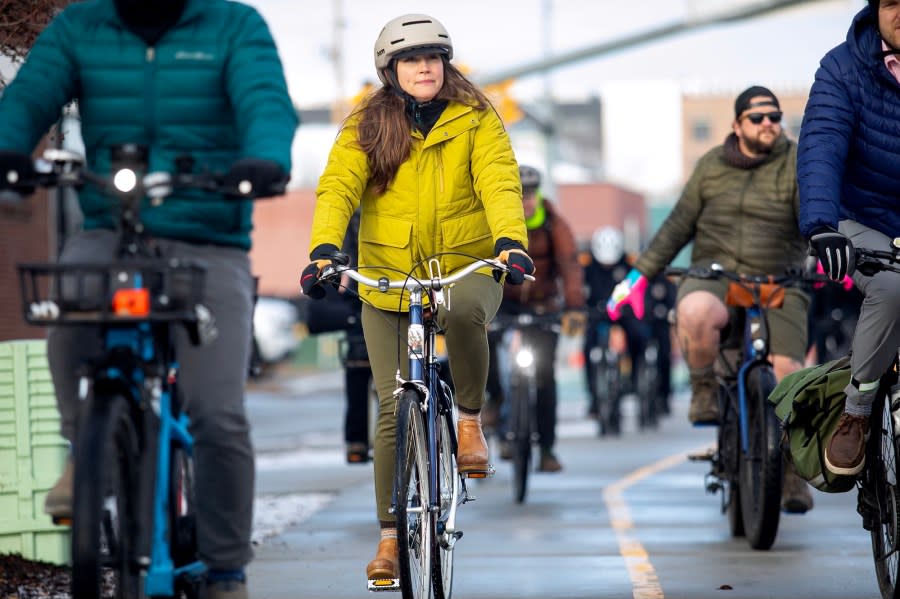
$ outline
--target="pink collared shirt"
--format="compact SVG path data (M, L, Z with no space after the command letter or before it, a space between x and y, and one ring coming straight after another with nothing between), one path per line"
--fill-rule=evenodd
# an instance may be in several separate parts
M900 59L897 54L887 54L884 59L884 63L889 71L900 84ZM890 50L889 46L882 40L882 48L884 52Z

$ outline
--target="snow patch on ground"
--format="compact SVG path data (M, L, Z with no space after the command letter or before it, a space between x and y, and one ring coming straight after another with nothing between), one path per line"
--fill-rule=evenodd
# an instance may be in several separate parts
M297 525L310 517L325 506L334 498L334 494L326 493L302 493L298 494L258 496L254 502L254 520L251 540L254 545L258 545L271 538L279 535L289 528Z

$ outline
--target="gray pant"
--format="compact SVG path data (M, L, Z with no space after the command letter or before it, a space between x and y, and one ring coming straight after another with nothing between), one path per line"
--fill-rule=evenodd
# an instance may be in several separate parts
M191 431L195 439L195 463L198 545L200 557L212 569L237 569L243 567L252 557L250 542L254 488L254 457L244 405L244 391L250 351L253 285L247 253L242 249L159 240L163 256L202 260L207 264L205 303L217 320L218 338L207 346L192 347L183 327L176 327L175 345L180 369L179 383L191 421ZM48 357L61 417L62 436L74 441L78 407L76 370L82 362L102 353L102 341L95 327L59 327L50 329L48 340ZM106 262L113 258L117 244L117 235L111 231L93 230L76 234L67 241L59 262Z
M896 317L900 304L900 274L884 271L869 277L857 272L853 275L854 284L865 294L852 344L851 371L854 379L861 384L861 390L852 384L847 387L847 411L851 413L869 413L876 391L866 388L868 383L877 382L895 358L900 344L900 320ZM854 246L876 250L890 250L891 238L854 221L844 220L839 223L839 231L850 238Z

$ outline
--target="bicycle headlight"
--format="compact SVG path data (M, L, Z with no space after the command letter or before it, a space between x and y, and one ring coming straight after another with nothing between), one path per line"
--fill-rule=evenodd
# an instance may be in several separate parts
M131 192L135 187L137 183L137 175L132 169L126 168L122 168L115 173L113 180L114 185L116 189L124 193Z
M531 366L534 362L534 356L533 352L529 349L522 349L516 353L515 360L518 367L523 368L527 368Z

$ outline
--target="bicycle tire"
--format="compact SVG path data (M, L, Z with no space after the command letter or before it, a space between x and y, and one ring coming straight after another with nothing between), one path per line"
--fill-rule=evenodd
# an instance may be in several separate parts
M397 408L397 447L395 467L395 487L397 494L395 505L399 560L399 581L403 599L430 599L432 588L432 552L434 541L435 514L429 510L430 500L428 485L428 463L424 423L420 406L419 394L412 390L406 390L400 396Z
M516 503L524 503L527 493L527 487L532 455L533 411L535 389L533 382L520 372L515 372L511 374L509 399L510 403L510 430L513 453L513 497Z
M452 428L457 420L454 406L450 412L439 414L438 446L440 507L437 517L439 521L446 522L446 517L458 498L461 484L460 477L456 464L456 454L452 441ZM435 599L450 599L452 594L454 557L453 545L454 539L449 538L454 532L444 529L440 534L434 534L432 576L435 594ZM452 406L452 398L447 403Z
M608 363L610 357L608 351L604 349L600 358L594 365L594 387L597 394L598 426L598 436L618 435L620 431L620 422L618 404L618 399L620 387L616 365L612 365Z
M875 497L878 507L874 524L870 531L877 582L883 599L896 599L900 598L900 522L900 489L897 484L900 479L900 449L894 430L890 402L880 396L873 406L873 416L870 427L870 435L867 447L867 468L872 478Z
M133 544L137 535L137 501L135 494L138 478L137 468L140 462L139 440L131 413L131 401L118 393L98 393L88 398L84 405L76 444L72 533L72 599L95 599L108 591L110 583L116 598L129 599L139 596L140 573ZM104 572L110 570L113 576L105 576Z
M774 372L767 366L758 366L750 369L747 375L746 390L748 445L746 453L741 450L739 468L742 514L745 533L751 548L758 550L768 550L773 545L779 525L782 488L781 424L774 412L774 405L766 400L775 386Z
M195 483L193 459L183 447L173 442L170 456L169 511L169 524L168 535L172 558L175 568L180 567L197 561ZM196 599L200 594L199 581L180 577L175 579L175 596L187 599Z
M658 377L657 348L650 340L638 365L638 386L637 390L639 401L639 425L641 429L656 428L658 424L659 413L658 406Z
M745 535L739 478L738 454L739 450L739 434L736 401L732 395L731 391L734 387L727 387L720 384L718 388L718 397L722 421L718 432L716 457L714 463L714 475L724 481L724 510L727 516L730 534L734 538L744 537Z

